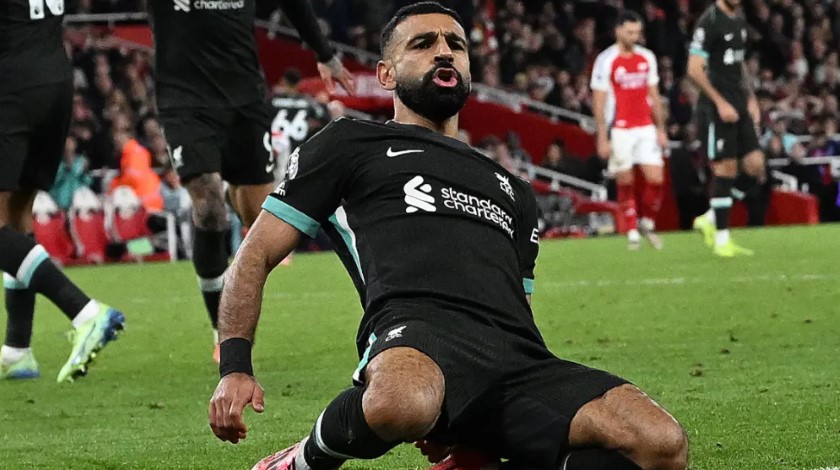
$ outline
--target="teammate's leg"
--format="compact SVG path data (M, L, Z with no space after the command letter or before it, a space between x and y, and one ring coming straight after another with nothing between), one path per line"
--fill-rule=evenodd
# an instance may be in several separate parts
M310 435L299 444L263 460L254 468L284 470L324 470L337 468L345 461L351 459L373 459L381 456L400 443L415 441L422 438L432 430L441 412L444 394L444 380L442 371L432 359L412 348L396 347L377 354L366 368L366 386L346 390L330 403L318 419Z
M35 378L40 376L39 368L31 348L35 302L35 292L13 276L3 272L5 295L5 306L7 314L7 328L4 342L0 352L0 378ZM23 220L24 224L11 224L18 232L26 234L28 238L33 239L31 217ZM20 221L23 217L8 217L13 221Z
M193 263L206 309L213 329L215 342L218 343L218 313L225 272L228 266L227 234L229 227L222 179L220 173L209 173L189 178L185 185L192 200L193 220L195 227L193 242ZM219 360L215 354L214 359Z
M566 457L564 469L569 470L579 470L595 468L661 470L682 470L686 468L688 457L688 442L684 431L677 421L666 411L635 386L627 384L612 389L602 396L582 406L572 420L569 435L569 445L574 448L590 450L574 450ZM594 446L601 450L591 450Z
M22 189L14 192L0 193L0 246L5 247L0 253L0 270L15 278L21 287L26 287L49 298L72 322L76 335L70 358L57 377L59 382L85 374L87 366L95 353L116 337L116 331L122 329L124 318L121 313L90 298L68 279L50 259L43 247L12 226L25 226L25 220L31 219L31 208L37 191L33 189Z
M745 155L741 162L741 169L735 181L732 193L734 198L740 200L744 198L756 185L763 184L766 180L766 166L764 153L760 150L753 150Z

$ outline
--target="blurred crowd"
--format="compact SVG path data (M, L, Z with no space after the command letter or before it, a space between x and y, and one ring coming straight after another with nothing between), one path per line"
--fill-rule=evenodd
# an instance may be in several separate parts
M575 112L591 114L590 72L595 56L611 43L616 12L625 7L640 12L645 22L644 45L657 54L661 78L660 89L667 105L668 131L672 141L686 142L689 150L698 132L691 123L698 93L684 76L693 25L712 0L526 0L439 0L460 13L472 43L472 74L475 80ZM785 159L791 163L783 170L801 179L802 188L830 201L837 185L827 166L802 166L810 156L840 155L840 141L836 136L840 94L840 0L743 0L751 47L746 61L762 110L761 136L769 157ZM108 36L98 37L87 30L70 30L67 44L76 64L76 92L72 133L78 153L87 155L89 168L119 168L124 143L133 139L151 154L151 168L166 169L166 145L153 112L150 56L146 51L128 50ZM419 0L312 0L325 32L334 40L378 53L380 28L397 8ZM601 178L593 162L579 163L576 156L566 155L560 141L548 147L542 155L525 155L515 140L471 142L508 167L520 160L529 161L595 182ZM146 0L71 0L68 13L101 13L144 10ZM259 15L268 18L275 10L277 2L258 2Z

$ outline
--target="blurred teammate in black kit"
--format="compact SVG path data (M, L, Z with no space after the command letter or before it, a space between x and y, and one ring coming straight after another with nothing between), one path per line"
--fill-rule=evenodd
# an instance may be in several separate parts
M0 5L0 270L4 271L5 302L8 318L6 339L0 353L0 379L29 378L39 377L40 371L30 347L36 292L46 296L71 320L74 328L74 345L69 359L58 375L58 382L68 381L85 374L93 355L114 338L125 321L122 313L87 297L53 264L44 248L32 238L32 206L38 190L49 190L53 185L62 156L70 122L73 96L72 68L63 45L62 17L64 13L64 0L1 0Z
M172 162L189 192L193 202L193 217L196 228L193 261L206 307L216 336L219 301L227 264L226 233L229 227L226 214L223 181L230 183L229 197L245 227L253 223L265 198L273 190L275 162L271 154L270 127L274 112L267 100L267 91L257 54L254 30L256 0L157 0L148 2L155 44L156 90L161 122L170 148ZM321 76L327 83L328 91L334 91L333 78L349 91L353 91L352 76L342 65L320 30L311 6L307 0L273 0L284 10L304 41L315 51ZM213 358L218 362L218 346Z
M291 157L285 180L268 199L231 267L220 312L221 380L208 408L210 425L218 438L236 443L248 435L241 415L248 404L263 412L264 392L253 376L250 353L261 306L262 293L268 273L296 246L302 234L314 236L320 226L333 238L339 256L356 286L365 311L356 340L360 359L352 387L339 394L323 411L308 438L256 464L260 470L322 470L338 468L348 459L376 459L400 443L425 440L435 444L423 446L434 462L446 456L432 450L457 443L509 460L509 469L685 469L688 446L681 426L638 388L611 374L559 359L548 350L535 324L529 303L538 248L537 209L531 186L456 138L459 113L470 93L468 43L458 15L436 3L424 2L401 9L382 31L382 59L376 70L381 87L394 93L395 119L385 124L339 118L300 147ZM478 469L451 460L440 463L437 468Z

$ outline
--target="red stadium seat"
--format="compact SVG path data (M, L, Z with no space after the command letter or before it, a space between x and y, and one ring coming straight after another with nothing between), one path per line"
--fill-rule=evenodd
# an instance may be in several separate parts
M67 230L67 220L65 215L57 206L48 194L41 192L36 197L33 209L33 227L36 241L41 244L53 259L63 265L74 264L75 246Z
M104 263L106 255L106 248L109 241L105 226L105 214L99 199L90 189L83 188L74 193L73 204L70 209L70 227L78 246L79 256L85 263Z
M113 228L116 236L120 241L126 242L135 239L149 236L152 234L147 225L147 220L148 216L139 199L130 187L120 186L114 190L112 197L112 201L114 208Z

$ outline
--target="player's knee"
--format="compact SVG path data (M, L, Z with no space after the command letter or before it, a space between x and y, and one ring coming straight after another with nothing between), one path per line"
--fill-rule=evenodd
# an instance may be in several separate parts
M648 184L655 185L659 185L663 184L664 178L663 170L659 170L650 170L645 173L645 179Z
M621 185L632 185L634 181L634 177L631 169L627 171L622 171L616 173L615 181L616 179L616 184Z
M218 174L206 174L190 179L186 186L192 199L194 220L197 226L208 230L219 231L223 231L228 227L227 210L224 198L222 180Z
M737 176L738 168L737 160L733 158L729 158L718 161L712 163L712 170L714 175L720 177L725 177L734 178Z
M642 455L646 464L644 468L648 470L683 470L687 467L688 453L688 441L682 427L674 421L667 424L661 424L643 431L636 437L637 453Z
M364 397L363 406L366 421L372 430L382 439L388 441L402 440L407 441L417 440L428 434L434 426L440 414L441 404L434 394L420 389L389 390L385 391L369 388Z
M685 433L681 426L675 423L660 431L659 436L659 440L660 446L659 450L660 460L660 468L664 470L683 470L686 468L688 459L688 441Z
M759 151L755 151L746 156L743 162L744 171L749 175L755 178L760 179L765 175L765 161L764 154Z

